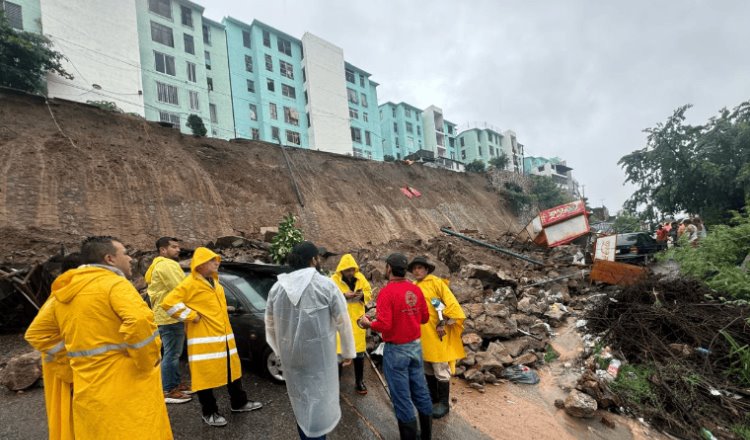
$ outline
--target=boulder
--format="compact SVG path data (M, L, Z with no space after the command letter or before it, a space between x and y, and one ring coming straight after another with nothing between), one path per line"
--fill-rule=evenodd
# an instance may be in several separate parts
M474 366L476 362L475 357L475 353L473 352L468 352L465 357L459 361L459 365L468 366Z
M489 304L483 304L484 313L489 316L504 318L508 317L510 313L508 307L503 304L493 303Z
M272 242L273 238L277 235L279 231L278 227L270 226L266 227L261 227L260 229L260 233L263 238L264 241L270 243Z
M483 371L488 371L495 368L501 368L504 364L499 360L491 353L485 351L483 352L478 352L475 357L476 362L476 366L480 368Z
M568 314L564 305L558 302L553 304L552 304L544 314L544 316L548 317L551 324L555 325L559 325Z
M538 361L538 359L536 355L532 352L528 352L514 359L512 363L514 365L529 365L533 364Z
M478 351L481 347L483 343L482 337L475 333L466 333L462 335L462 340L463 344L468 346L473 351Z
M522 353L531 345L532 338L525 336L523 337L514 339L507 341L503 343L506 349L508 354L514 357L518 357Z
M34 351L17 356L12 358L0 373L0 383L12 391L17 391L25 389L33 385L36 381L40 379L42 374L41 363L41 353Z
M573 390L564 401L564 405L566 413L574 417L583 418L593 418L598 407L596 400L590 396L576 390Z
M478 303L472 303L468 304L464 304L462 307L467 317L471 319L475 319L483 314L485 309L484 304Z
M532 315L520 314L512 314L511 319L515 320L519 326L523 325L524 326L529 326L535 323L537 318Z
M532 313L533 304L532 302L532 298L528 296L525 296L517 302L517 306L516 306L518 311L528 315Z
M515 335L517 332L517 322L511 318L502 318L483 315L474 320L474 330L485 337L509 337Z
M481 370L481 369L475 366L474 368L469 369L464 372L464 377L467 381L472 382L477 382L484 383L484 375Z

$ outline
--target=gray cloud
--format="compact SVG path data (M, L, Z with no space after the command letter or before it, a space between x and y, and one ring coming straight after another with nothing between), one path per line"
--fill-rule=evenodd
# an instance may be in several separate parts
M615 164L623 155L645 145L643 129L663 120L678 106L688 103L696 105L689 115L694 122L703 122L723 107L731 107L750 98L750 59L747 55L747 43L750 39L750 2L739 0L717 2L672 0L660 2L634 1L626 2L562 1L500 2L488 0L467 2L397 0L373 3L337 0L252 2L222 0L206 3L206 15L217 20L227 14L249 22L256 18L297 37L308 31L343 47L347 60L373 74L379 84L379 101L406 101L423 108L431 104L442 107L447 118L461 125L478 120L515 130L529 155L556 156L566 159L594 205L603 202L616 211L634 188L623 185L625 173Z

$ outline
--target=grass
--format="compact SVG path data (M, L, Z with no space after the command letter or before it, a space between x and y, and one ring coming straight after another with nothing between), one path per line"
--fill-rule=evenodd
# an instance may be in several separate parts
M733 433L740 437L741 439L746 440L750 440L750 425L748 424L735 424L737 425L733 425L731 429Z
M551 345L547 345L544 357L544 362L546 363L550 363L554 361L559 358L559 353L558 353L553 349Z
M620 366L618 377L610 384L611 389L627 401L639 405L645 405L658 406L658 399L649 380L655 370L651 367L640 364L629 364Z

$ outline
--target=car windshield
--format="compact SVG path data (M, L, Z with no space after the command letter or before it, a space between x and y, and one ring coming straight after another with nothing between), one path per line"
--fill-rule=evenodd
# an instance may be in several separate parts
M637 242L638 234L624 234L622 235L618 235L617 240L617 245L629 245L634 244Z
M268 293L276 280L271 277L265 277L248 280L237 276L230 281L249 301L254 308L260 311L264 311L266 307L267 297Z

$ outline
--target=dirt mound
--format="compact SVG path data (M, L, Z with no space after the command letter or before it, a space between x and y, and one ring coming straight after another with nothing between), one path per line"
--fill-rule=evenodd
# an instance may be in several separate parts
M397 238L428 238L437 234L440 226L500 233L518 227L484 176L392 163L380 163L314 151L289 148L289 167L281 148L267 143L249 141L235 142L191 137L133 116L119 115L85 105L63 101L50 101L49 109L43 100L0 90L0 164L0 244L3 260L36 260L56 252L60 244L77 245L82 237L91 234L113 234L139 249L150 248L159 235L174 235L186 239L189 245L199 245L223 235L256 235L262 226L275 226L286 213L296 213L307 237L334 250L380 243ZM399 190L407 185L418 189L423 196L408 199ZM303 204L298 201L290 174L298 186Z

